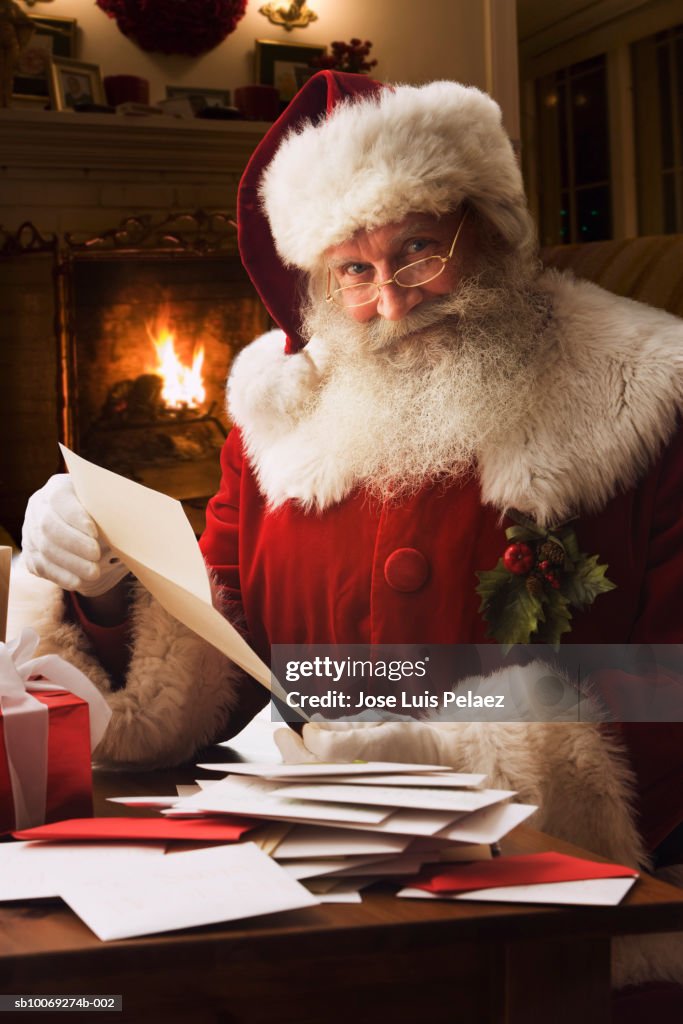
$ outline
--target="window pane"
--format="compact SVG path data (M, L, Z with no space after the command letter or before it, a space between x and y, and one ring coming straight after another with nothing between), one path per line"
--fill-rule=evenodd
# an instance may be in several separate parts
M663 174L663 193L662 197L663 207L663 233L675 233L677 229L676 218L675 179L675 175L671 172Z
M559 130L558 135L560 166L560 181L562 189L570 186L570 175L569 164L570 160L568 143L569 129L567 99L568 86L565 80L561 80L558 74L557 88L558 106L558 118Z
M642 39L633 45L633 86L636 138L639 227L642 234L672 233L683 230L683 24Z
M611 237L611 225L610 194L608 185L598 187L578 190L576 195L578 220L578 241L585 242L607 239Z
M571 94L574 145L575 151L575 182L577 186L609 179L609 156L608 147L606 87L606 75L603 67L587 75L582 75L572 81Z
M566 191L562 193L560 215L560 241L564 244L572 242L570 220L570 200L569 193Z

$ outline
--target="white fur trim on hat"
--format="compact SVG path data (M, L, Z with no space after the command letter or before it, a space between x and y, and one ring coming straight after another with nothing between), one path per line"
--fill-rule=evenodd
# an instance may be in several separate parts
M502 125L500 108L490 97L474 87L443 81L417 87L404 85L340 103L325 120L291 131L284 139L263 176L259 190L282 261L311 272L327 248L351 237L358 229L372 229L402 220L410 211L442 215L467 198L514 247L527 243L532 234L519 168L509 139Z

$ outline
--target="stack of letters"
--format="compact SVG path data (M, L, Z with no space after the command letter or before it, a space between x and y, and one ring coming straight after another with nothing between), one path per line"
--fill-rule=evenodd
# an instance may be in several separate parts
M322 901L349 902L360 900L360 889L380 879L398 879L416 874L424 863L445 860L471 860L491 857L491 846L534 811L535 806L511 803L514 792L484 788L485 776L460 773L434 765L378 763L314 764L245 764L203 765L199 767L229 772L225 779L202 782L195 793L183 796L161 810L167 818L234 816L255 819L261 827L249 836L291 876L301 882Z
M179 788L178 796L113 798L119 803L158 811L154 816L74 819L13 833L20 842L0 844L0 900L60 896L103 941L317 906L321 902L359 902L361 889L377 881L393 882L400 896L427 899L512 899L524 902L616 904L629 889L638 873L631 869L554 854L492 858L492 845L533 812L536 807L511 802L513 792L486 788L484 776L458 773L438 766L359 762L336 764L314 762L303 764L236 764L200 766L230 772L226 777Z

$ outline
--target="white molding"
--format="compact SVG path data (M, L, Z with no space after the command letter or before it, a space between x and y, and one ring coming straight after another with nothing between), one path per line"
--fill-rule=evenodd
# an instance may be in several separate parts
M522 79L535 79L553 71L607 52L678 24L681 20L681 0L598 0L572 18L566 18L542 32L536 33L520 42L519 53Z
M595 2L586 4L579 9L564 17L549 23L520 40L520 55L524 61L555 48L581 35L591 32L608 23L622 18L636 9L652 5L650 0L598 0Z
M518 152L520 148L520 123L519 78L517 44L517 23L516 0L484 0L484 16L486 79L486 91L500 104L503 114L503 123Z
M629 47L623 46L607 53L608 114L609 120L613 228L612 236L615 240L637 236L638 230L635 137L633 109L631 61Z

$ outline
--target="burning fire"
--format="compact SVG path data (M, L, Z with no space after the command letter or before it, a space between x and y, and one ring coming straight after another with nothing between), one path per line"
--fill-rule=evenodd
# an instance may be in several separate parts
M204 347L201 346L193 351L192 366L185 366L177 356L175 349L175 335L166 327L161 327L155 333L148 329L150 337L155 347L157 358L157 366L153 371L161 377L163 382L162 397L167 407L172 409L195 408L201 406L205 399L205 390L202 378L202 369L204 358Z

